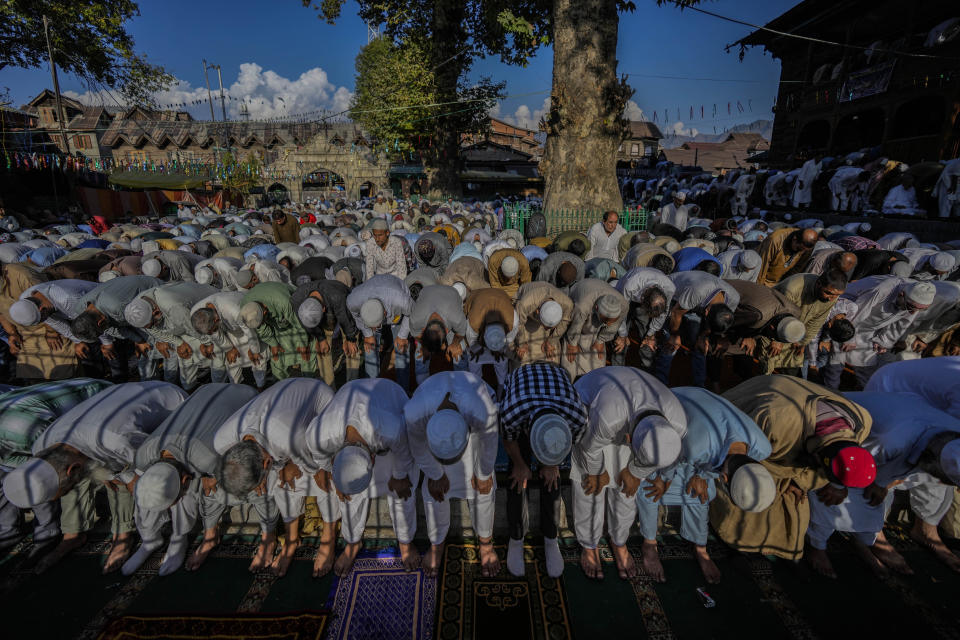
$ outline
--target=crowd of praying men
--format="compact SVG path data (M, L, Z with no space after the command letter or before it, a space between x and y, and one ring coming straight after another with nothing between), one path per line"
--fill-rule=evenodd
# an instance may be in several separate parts
M911 165L882 156L877 148L834 157L808 154L802 165L788 171L747 169L728 171L719 176L704 172L685 173L662 162L656 171L657 176L625 177L621 180L621 191L627 202L649 210L673 202L678 196L691 217L710 217L748 216L755 212L787 210L789 217L802 210L900 218L913 217L944 219L960 217L960 159Z
M572 523L586 576L603 578L598 547L604 537L625 580L642 573L665 581L657 544L660 505L680 507L682 538L690 542L706 581L718 582L721 573L707 551L709 531L736 550L807 559L824 575L836 575L825 548L833 531L849 531L875 572L911 570L881 532L896 490L909 490L915 536L956 571L960 561L943 543L937 527L954 505L960 474L960 243L923 243L907 232L872 237L868 222L826 228L814 218L796 224L739 217L697 218L677 192L642 231L627 232L613 210L586 230L547 236L546 219L534 212L520 230L507 227L502 203L411 202L384 197L350 203L322 200L251 210L184 207L161 219L110 223L99 215L84 223L31 228L12 214L0 218L0 309L10 386L0 397L0 547L10 548L30 533L27 561L42 572L84 543L96 524L95 493L105 491L110 512L111 549L102 570L133 574L154 552L163 551L159 574L197 570L218 545L224 512L247 504L259 520L262 536L249 569L285 574L302 542L301 519L313 499L323 521L312 574L347 574L360 550L372 500L384 497L405 568L437 575L451 522L450 499L466 499L485 577L503 570L494 542L498 454L505 468L506 571L523 576L527 493L539 490L539 526L549 576L560 576L561 472L569 477ZM430 545L422 556L415 546L419 490ZM625 545L635 524L643 541L639 564ZM199 521L203 539L189 553Z

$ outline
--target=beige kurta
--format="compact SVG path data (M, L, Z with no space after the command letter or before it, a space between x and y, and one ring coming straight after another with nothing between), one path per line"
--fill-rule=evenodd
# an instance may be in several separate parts
M805 336L801 343L804 349L797 354L789 345L784 347L778 356L769 356L771 340L765 337L760 339L760 348L761 370L766 373L771 373L776 369L795 368L803 366L805 348L811 341L816 339L828 317L830 311L836 303L836 299L826 302L820 301L816 294L816 282L819 276L812 274L795 274L773 287L801 309L798 318L805 325Z
M757 277L756 283L768 286L773 286L785 278L788 274L802 272L809 258L811 251L807 249L795 254L788 254L784 245L791 234L798 229L786 227L786 228L778 229L765 238L760 247L759 251L762 261L762 265Z
M800 559L803 552L804 537L809 524L810 514L808 501L797 504L794 498L784 494L792 481L806 494L827 484L829 479L821 465L816 465L812 453L830 443L842 440L862 442L869 433L872 422L870 415L864 408L825 388L802 379L784 375L756 376L722 395L755 421L771 442L772 454L760 463L769 471L777 484L778 496L769 508L759 513L748 513L735 506L726 492L721 488L710 505L710 521L720 539L740 551L770 554L792 560ZM818 401L824 401L844 410L854 423L853 430L842 430L823 437L814 436Z
M560 339L566 331L570 322L574 305L572 300L558 288L546 282L538 282L527 283L520 288L515 306L519 320L519 328L516 340L516 347L527 347L527 352L519 364L525 364L544 360L560 365L561 349ZM541 305L548 301L558 302L563 310L562 319L557 326L549 329L544 326L536 315ZM554 347L554 356L548 357L542 348L548 342Z
M515 300L520 286L531 281L532 276L527 259L519 250L508 248L496 250L490 257L488 263L488 277L491 287L498 288L504 291L510 296L511 300ZM501 273L500 268L503 260L508 257L512 257L517 260L519 267L517 274L510 278L505 278Z

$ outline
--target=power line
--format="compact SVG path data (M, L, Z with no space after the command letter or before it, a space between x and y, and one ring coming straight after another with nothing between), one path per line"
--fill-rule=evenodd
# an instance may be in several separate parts
M929 59L960 60L960 57L942 56L930 54L913 53L881 48L866 47L833 41L781 31L764 26L755 24L742 20L726 16L697 7L688 5L676 0L671 1L682 10L690 10L722 20L736 24L749 27L756 30L768 32L779 36L792 38L827 45L880 53L888 53L899 56ZM727 52L739 43L743 46L742 41L726 45Z

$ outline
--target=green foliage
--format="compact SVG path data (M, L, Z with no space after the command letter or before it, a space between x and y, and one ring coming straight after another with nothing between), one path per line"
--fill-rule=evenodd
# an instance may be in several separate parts
M1 0L0 5L0 69L9 66L29 69L45 66L47 62L47 50L42 17L48 17L54 59L58 67L85 80L92 89L101 84L118 90L128 102L151 104L153 92L171 85L173 78L162 67L150 64L134 51L134 41L123 25L139 13L138 4L130 0L71 1L67 0Z
M259 174L261 167L260 157L253 153L248 154L244 160L238 162L231 152L226 152L221 157L221 163L223 167L223 176L221 182L223 189L229 193L245 195L249 194L251 188L259 184Z

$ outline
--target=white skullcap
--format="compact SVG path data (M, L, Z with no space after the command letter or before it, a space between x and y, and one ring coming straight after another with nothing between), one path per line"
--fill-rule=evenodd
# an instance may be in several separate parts
M759 463L751 463L740 466L734 473L730 480L729 491L732 502L741 509L748 512L761 512L768 508L773 502L777 495L777 486L769 471Z
M195 273L195 279L198 284L209 284L213 283L215 274L213 268L209 265L205 265L201 267L198 267Z
M179 497L181 486L181 476L178 470L170 463L161 461L155 463L148 467L135 486L135 497L137 506L148 511L164 511L172 506Z
M550 328L556 327L562 321L563 311L561 305L554 300L548 300L541 305L539 309L539 315L541 322L545 327Z
M622 311L622 306L621 304L622 296L610 294L607 294L600 297L597 301L597 311L599 315L605 318L619 318Z
M784 318L778 323L777 330L778 341L783 343L792 344L800 342L806 336L806 330L805 325L795 317L789 316Z
M949 441L941 450L939 460L940 467L950 480L952 484L960 486L960 438Z
M25 299L19 300L10 306L9 311L9 316L14 323L24 326L32 326L38 324L41 320L40 310L35 303Z
M739 255L739 264L742 269L747 271L755 269L761 266L762 260L759 254L752 250L743 250Z
M360 310L360 315L361 319L367 327L372 329L381 326L385 319L385 310L383 305L379 300L371 298L362 303Z
M456 289L462 301L466 299L468 291L466 285L462 282L457 281L452 285L454 289Z
M124 318L129 325L138 328L144 328L151 324L153 312L153 309L150 303L142 297L138 297L131 301L124 309Z
M154 258L145 260L141 262L141 271L143 275L154 277L158 277L160 274L162 269L162 265L160 261Z
M305 328L310 329L315 327L320 324L324 314L323 307L320 301L313 297L307 297L298 309L297 314L300 321Z
M933 303L936 295L936 288L931 282L916 282L907 291L906 298L912 303L917 305L928 306Z
M361 493L369 486L373 472L373 465L369 453L361 447L355 446L345 446L336 454L333 464L333 480L337 489L347 495L355 495Z
M426 431L428 447L435 458L441 461L454 459L461 455L466 447L469 435L467 424L461 415L456 411L449 409L445 409L437 412L431 417L427 424Z
M259 303L255 302L250 302L243 305L240 310L240 318L244 325L251 329L256 329L262 324L264 315L263 310Z
M572 436L569 426L565 420L556 414L548 413L537 418L532 425L530 433L530 440L531 448L537 460L543 465L552 466L558 465L566 458L572 447Z
M901 277L909 277L912 273L912 267L910 263L904 260L899 260L894 262L891 268L891 274Z
M929 257L929 265L935 270L939 272L948 272L953 270L956 263L956 258L948 252L939 252Z
M376 218L371 222L370 226L370 230L376 230L389 231L389 224L385 219L381 218Z
M503 325L498 323L494 323L486 326L484 333L484 344L490 351L497 352L502 351L506 345L506 334Z
M239 288L244 288L251 283L254 275L252 269L240 269L235 273L234 279L236 283Z
M345 249L344 254L345 257L356 258L362 258L364 254L363 253L363 247L360 243L356 243L350 245Z
M673 197L674 198L682 202L686 200L686 193L682 191L678 191L674 192Z
M507 256L502 261L500 267L501 273L508 278L516 276L519 270L519 264L516 258L512 256Z
M142 241L140 246L142 254L147 254L155 252L160 250L159 243L156 241L150 240Z
M19 467L7 474L3 481L3 493L7 500L17 507L24 509L52 501L59 491L59 475L55 467L46 461L38 458L31 458Z
M665 417L658 415L652 415L644 418L638 422L634 428L631 439L631 446L636 462L648 475L653 472L667 467L675 462L679 458L681 451L681 436L670 424Z
M666 242L661 246L665 251L672 254L680 250L680 244L676 240L672 239Z

